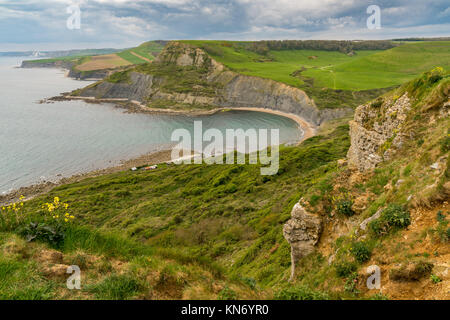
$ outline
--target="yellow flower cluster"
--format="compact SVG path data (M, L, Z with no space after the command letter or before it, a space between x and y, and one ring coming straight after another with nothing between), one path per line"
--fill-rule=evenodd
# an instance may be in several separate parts
M17 213L21 211L22 207L24 206L24 202L23 201L25 198L22 194L19 198L19 202L10 204L7 206L3 206L2 209L2 213L6 213L11 212Z
M45 203L42 207L42 208L47 210L52 216L53 219L63 221L67 223L75 219L75 217L67 212L69 206L67 203L61 202L59 197L55 197L53 202L51 203Z

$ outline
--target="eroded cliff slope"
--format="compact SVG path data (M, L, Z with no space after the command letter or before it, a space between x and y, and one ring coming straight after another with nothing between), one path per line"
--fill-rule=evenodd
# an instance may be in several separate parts
M243 75L230 70L210 57L207 53L200 49L184 43L172 42L167 45L163 51L153 63L136 67L113 75L108 78L89 87L74 93L79 96L101 98L124 98L137 101L145 105L154 107L185 108L194 108L198 109L219 107L234 108L247 107L271 109L300 116L313 125L318 125L327 120L343 116L350 113L351 109L329 109L319 110L313 102L304 91L272 80Z

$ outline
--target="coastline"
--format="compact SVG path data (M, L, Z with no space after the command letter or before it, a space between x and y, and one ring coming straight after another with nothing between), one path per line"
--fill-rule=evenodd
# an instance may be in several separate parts
M56 181L47 181L19 188L0 196L0 205L4 205L13 202L21 196L25 196L25 200L29 200L39 195L49 192L54 188L66 184L75 183L88 178L91 178L123 171L129 170L134 167L140 167L148 165L160 164L171 161L171 154L172 150L162 150L141 155L139 157L127 160L123 160L117 165L105 168L77 174L68 177L64 177Z
M88 103L119 103L122 108L128 109L129 112L138 113L154 113L173 114L197 116L206 115L211 115L220 112L231 110L253 111L267 113L277 115L288 118L296 122L302 130L303 134L302 138L298 141L297 145L307 139L316 136L317 128L303 118L295 114L280 111L266 108L246 107L234 107L225 108L221 107L208 110L181 110L167 109L151 108L144 105L137 101L124 98L123 99L119 98L99 99L92 97L85 97L65 95L48 99L49 101L82 100Z
M66 184L75 183L85 179L109 174L129 170L134 167L139 167L164 163L172 161L171 156L172 150L163 150L148 153L132 159L125 160L121 160L120 164L105 168L77 174L67 177L62 178L57 181L47 181L19 188L0 196L0 205L4 205L13 202L23 195L28 200L50 191L56 187ZM82 100L88 103L93 103L97 104L106 103L116 103L118 107L126 109L131 113L157 113L187 115L195 116L202 115L212 115L219 112L235 110L262 112L282 116L290 119L296 122L303 132L303 136L297 143L297 145L316 134L316 128L298 115L283 112L264 108L241 107L235 108L217 108L209 110L181 110L150 108L143 105L137 101L131 101L127 99L97 99L93 97L74 97L64 95L42 100L40 103L46 103L54 101Z

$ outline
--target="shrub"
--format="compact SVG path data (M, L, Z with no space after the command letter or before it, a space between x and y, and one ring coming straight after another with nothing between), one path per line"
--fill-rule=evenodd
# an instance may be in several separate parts
M283 289L275 293L274 299L277 300L328 300L329 298L327 294L323 292L311 289L305 286L299 286Z
M342 199L337 202L336 207L337 212L344 215L349 217L354 215L355 213L352 208L353 204L353 201L348 199Z
M403 206L396 204L391 204L385 209L384 209L379 219L372 221L369 225L370 230L374 233L379 236L386 234L393 230L404 228L410 225L411 221L410 213Z
M237 296L236 292L228 287L225 287L219 292L217 300L237 300Z
M356 294L360 293L359 292L359 290L357 290L358 278L358 274L355 272L353 272L347 279L344 286L344 290L349 293Z
M442 280L439 276L432 274L430 277L431 281L435 284L440 283L438 282L442 282Z
M36 223L32 222L26 226L20 231L21 235L25 237L28 242L36 240L45 242L58 248L63 242L65 237L65 231L62 227L57 225L55 226L48 225L44 223Z
M350 251L359 263L363 263L369 260L371 255L371 251L365 242L355 242L352 246L350 250Z
M447 136L443 138L442 139L440 142L441 147L441 151L444 153L449 152L450 150L450 134L447 134Z
M357 268L356 264L351 262L342 261L342 262L337 263L334 265L336 273L337 276L341 278L345 278L347 277L354 272L356 272Z

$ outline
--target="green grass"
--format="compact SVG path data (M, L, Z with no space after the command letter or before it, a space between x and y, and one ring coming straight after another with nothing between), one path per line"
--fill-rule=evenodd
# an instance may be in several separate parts
M317 136L306 141L302 146L282 148L280 170L277 176L261 177L258 165L183 165L161 165L157 171L126 172L85 180L81 182L56 188L52 192L29 202L31 211L39 209L41 204L56 195L71 205L71 211L86 228L93 228L102 232L119 232L125 237L139 240L154 247L166 250L171 249L180 259L184 256L196 259L211 259L239 274L244 273L263 283L270 283L281 276L280 270L288 270L290 262L289 246L282 237L281 224L288 219L293 205L316 181L336 170L335 160L344 156L349 145L347 125L339 128L327 137ZM127 244L110 245L99 235L95 236L90 232L78 230L76 235L69 233L65 240L64 249L69 252L71 248L82 248L97 252L113 252L115 247L123 247L120 252L126 253ZM281 247L266 259L265 253L277 244Z
M117 53L117 55L124 59L133 64L141 64L149 62L136 56L131 53L132 51L140 56L148 59L152 61L155 57L152 53L156 53L160 52L163 48L161 44L154 42L150 41L143 44L135 48L130 49Z
M311 77L316 79L318 85L326 87L334 87L338 89L344 89L357 90L378 88L394 86L404 83L413 79L423 72L430 70L438 66L442 67L446 70L450 70L450 42L443 42L426 42L407 44L391 49L366 56L360 57L352 61L338 64L329 69L330 77L325 76L322 70L311 69L305 72L305 76Z
M136 56L130 52L134 52L141 56L150 60L154 60L155 56L151 53L159 53L163 49L163 45L157 42L151 41L144 43L137 47L121 51L115 53L119 56L129 62L136 65L141 64L147 63L149 62ZM77 66L83 63L93 55L102 55L102 50L91 49L93 50L84 50L85 54L71 56L46 59L30 60L29 63L47 63L59 61L73 61ZM112 53L108 51L108 54Z
M291 73L304 69L301 73L305 78L312 78L317 86L341 90L365 90L390 87L401 84L436 66L441 66L448 70L450 66L450 42L444 41L409 43L384 51L355 51L356 55L352 56L335 51L313 50L293 50L269 51L267 55L260 55L247 49L238 43L218 41L184 41L205 49L213 58L234 70L244 74L268 78L301 88L305 81Z
M63 292L66 298L127 299L160 296L180 298L182 290L188 290L193 297L215 297L214 293L202 294L200 288L210 288L209 282L222 283L224 289L217 293L217 298L224 298L234 291L233 298L257 297L261 289L270 284L276 285L290 270L290 250L281 233L282 224L289 218L292 206L314 184L337 170L335 160L344 156L349 146L348 126L341 126L327 136L317 136L306 141L300 147L282 147L281 152L281 164L278 176L262 177L258 165L160 165L156 171L123 172L84 180L74 184L60 186L49 193L29 201L24 207L23 215L29 217L23 224L40 219L45 213L41 203L50 202L56 195L70 205L70 213L76 216L76 223L65 230L65 237L58 249L74 261L82 261L86 269L83 289L79 292L66 292L63 282L44 277L35 263L29 250L38 251L45 244L33 243L39 247L19 245L17 250L20 254L9 254L0 260L0 279L11 279L0 284L0 297L18 299L47 299L60 298ZM105 264L118 259L127 262L121 272L115 271ZM5 249L12 236L0 229L0 251ZM85 254L101 257L101 261L91 266ZM146 278L160 275L150 284ZM267 255L274 246L279 248Z

